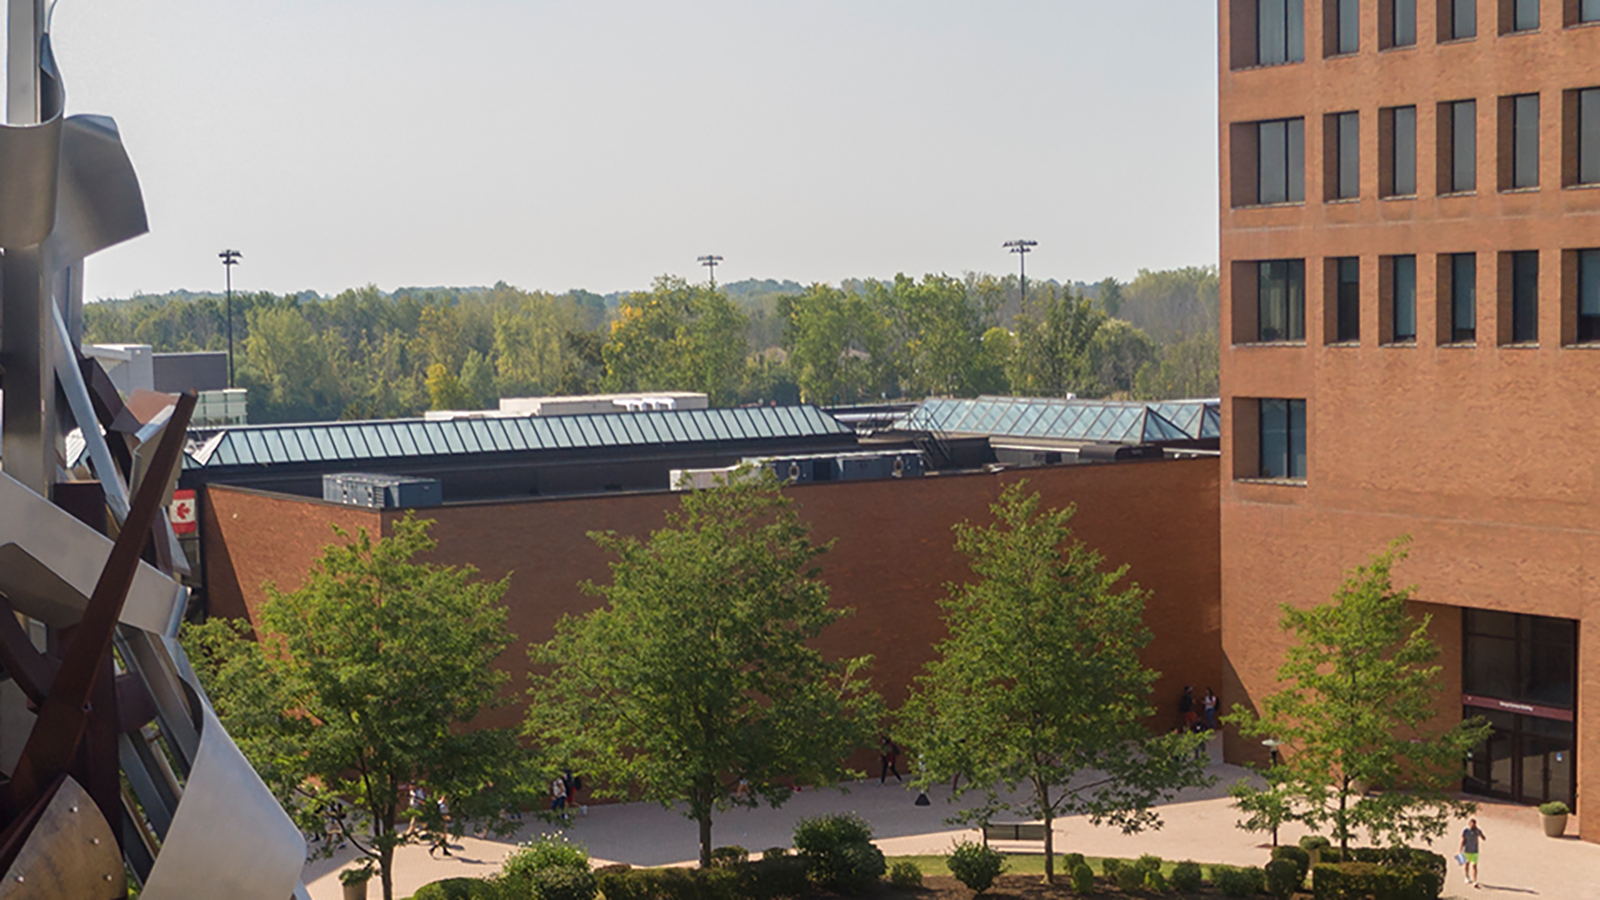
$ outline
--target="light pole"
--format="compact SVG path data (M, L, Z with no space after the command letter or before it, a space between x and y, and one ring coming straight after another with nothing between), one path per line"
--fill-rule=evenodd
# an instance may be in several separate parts
M722 262L723 257L719 255L704 255L697 258L698 262L702 265L708 268L710 277L710 284L713 289L716 287L715 276L715 267Z
M231 306L231 270L243 256L238 250L226 249L218 254L225 266L226 280L226 328L228 352L228 386L231 390L234 386L233 320Z
M1019 254L1021 301L1024 305L1026 301L1026 277L1025 262L1026 254L1030 252L1033 247L1037 246L1037 241L1024 239L1017 239L1005 242L1001 245L1011 253Z

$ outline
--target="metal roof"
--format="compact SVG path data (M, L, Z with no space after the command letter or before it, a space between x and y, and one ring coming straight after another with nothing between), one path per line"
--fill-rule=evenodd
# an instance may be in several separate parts
M1219 435L1216 400L1204 400L1149 403L1127 401L991 397L972 399L930 398L892 427L902 430L925 430L954 434L978 434L996 437L1025 438L1107 443L1146 443L1190 440ZM1181 419L1188 427L1178 424Z
M186 459L187 469L245 465L337 462L357 464L366 460L488 453L566 450L826 436L854 434L847 427L811 406L704 409L511 418L468 418L445 421L391 420L226 427Z

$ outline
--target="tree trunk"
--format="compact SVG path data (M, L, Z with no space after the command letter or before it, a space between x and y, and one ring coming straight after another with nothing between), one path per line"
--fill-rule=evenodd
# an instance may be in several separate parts
M712 818L709 810L698 817L700 856L700 868L705 869L711 867L712 833Z
M393 892L392 869L394 850L389 846L385 846L380 849L379 864L379 871L383 900L393 900Z
M1053 833L1053 818L1051 809L1048 785L1036 782L1040 808L1043 812L1044 830L1044 883L1049 884L1054 884L1054 856Z

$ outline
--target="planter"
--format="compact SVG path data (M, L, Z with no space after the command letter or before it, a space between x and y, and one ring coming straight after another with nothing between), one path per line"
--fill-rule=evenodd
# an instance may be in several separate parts
M1549 837L1562 837L1566 829L1568 814L1562 813L1560 814L1541 814L1544 832Z
M348 883L342 884L343 896L343 900L367 900L368 895L367 891L369 880L363 880L355 883Z

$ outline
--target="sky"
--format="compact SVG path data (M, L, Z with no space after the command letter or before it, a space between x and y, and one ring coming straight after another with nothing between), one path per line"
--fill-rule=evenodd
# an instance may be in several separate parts
M58 0L51 29L71 112L114 116L142 184L151 233L90 258L85 283L89 299L222 287L221 249L242 251L234 289L336 293L344 288L508 284L532 290L635 290L665 273L702 281L697 256L723 255L718 281L764 278L833 282L852 277L1016 271L1004 240L1036 239L1028 276L1066 280L1130 279L1138 270L1214 264L1217 251L1215 4L1195 0L512 0Z

